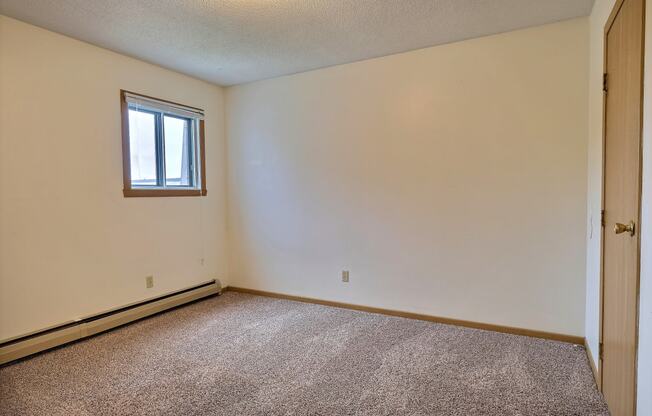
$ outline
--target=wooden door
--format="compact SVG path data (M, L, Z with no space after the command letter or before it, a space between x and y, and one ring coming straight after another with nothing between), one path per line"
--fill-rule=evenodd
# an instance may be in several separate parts
M641 151L644 0L624 0L617 2L605 29L606 57L606 81L604 177L604 226L603 274L602 367L602 391L613 416L633 416L635 412L636 384L636 347L639 274L639 217L641 178Z

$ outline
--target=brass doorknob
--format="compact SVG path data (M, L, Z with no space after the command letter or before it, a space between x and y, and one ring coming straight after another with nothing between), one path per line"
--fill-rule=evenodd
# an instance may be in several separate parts
M620 234L625 232L629 232L630 236L634 236L635 232L635 222L631 221L627 224L616 223L614 227L614 231L616 234Z

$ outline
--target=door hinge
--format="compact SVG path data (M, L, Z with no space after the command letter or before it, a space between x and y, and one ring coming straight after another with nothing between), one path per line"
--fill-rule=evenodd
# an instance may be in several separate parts
M605 210L601 210L601 226L604 227L605 227L606 224L605 219Z
M607 73L603 73L603 92L607 92L608 90L608 75Z
M599 354L599 360L602 361L604 357L604 346L603 342L600 342L599 345L599 351L598 356Z

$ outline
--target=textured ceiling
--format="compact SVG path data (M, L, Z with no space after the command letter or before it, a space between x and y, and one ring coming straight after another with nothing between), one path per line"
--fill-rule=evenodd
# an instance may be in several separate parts
M375 57L588 15L595 0L184 0L0 0L1 13L63 34L222 85L230 85Z

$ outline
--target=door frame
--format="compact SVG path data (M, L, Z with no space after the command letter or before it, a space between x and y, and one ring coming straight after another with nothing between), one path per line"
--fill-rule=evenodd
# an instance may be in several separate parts
M643 223L642 212L642 195L643 153L644 97L644 87L645 43L646 21L645 17L647 5L647 0L643 0L643 26L641 56L641 73L640 120L639 133L640 137L639 144L639 162L638 219L636 238L638 260L636 276L636 291L635 352L635 363L638 361L638 346L640 307L640 282L641 260L641 227ZM604 300L604 245L606 228L604 221L606 173L606 125L607 101L606 96L608 92L603 89L602 112L602 131L601 214L600 269L599 345L596 383L600 392L603 392L603 370L602 366L603 342ZM605 24L603 32L603 74L607 74L608 45L607 38L610 29L622 6L626 0L616 0L612 10ZM634 408L636 412L637 382L638 365L634 366L634 388L635 395Z

